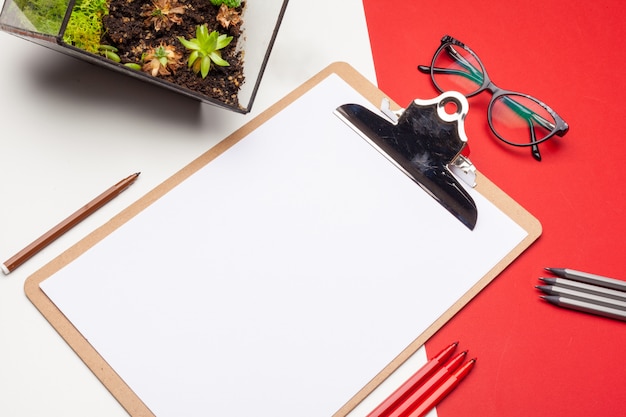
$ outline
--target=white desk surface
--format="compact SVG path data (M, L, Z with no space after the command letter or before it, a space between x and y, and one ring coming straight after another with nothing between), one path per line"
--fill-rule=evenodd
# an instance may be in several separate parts
M346 61L375 83L375 75L362 3L358 0L330 1L291 0L289 4L252 111L249 115L240 115L207 105L47 49L0 31L0 48L3 52L3 67L0 81L0 258L4 261L114 183L133 172L141 171L140 179L125 192L6 277L0 273L0 416L122 417L128 415L24 295L23 285L27 277L259 113L332 62Z

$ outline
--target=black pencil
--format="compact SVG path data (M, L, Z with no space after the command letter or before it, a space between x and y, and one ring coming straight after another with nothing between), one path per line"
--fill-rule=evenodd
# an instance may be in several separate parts
M626 321L626 311L621 310L605 306L595 304L579 300L561 296L546 295L541 297L541 298L554 305L565 308L592 314L605 317L623 321Z

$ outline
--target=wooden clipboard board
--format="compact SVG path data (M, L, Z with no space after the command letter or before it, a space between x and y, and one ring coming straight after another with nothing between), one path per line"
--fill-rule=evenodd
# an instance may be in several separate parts
M25 284L25 294L132 417L155 415L153 413L45 294L39 286L42 282L73 261L174 188L288 106L331 74L336 74L377 106L385 96L382 92L346 63L334 63L325 69L201 156L109 221L28 278ZM412 343L401 352L377 375L350 399L346 398L347 403L335 413L335 417L345 416L433 335L441 327L500 273L510 263L541 235L541 225L537 220L485 177L478 172L476 189L527 232L527 237L520 243L425 331L417 336Z

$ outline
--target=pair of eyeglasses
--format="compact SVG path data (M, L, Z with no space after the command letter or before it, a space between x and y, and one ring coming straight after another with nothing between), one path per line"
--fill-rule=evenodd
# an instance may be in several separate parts
M435 53L430 66L418 65L419 71L430 75L433 83L440 92L456 90L468 98L485 91L491 92L492 97L488 107L488 122L491 129L498 139L507 144L519 147L531 147L532 156L537 160L542 160L538 145L557 135L562 137L569 129L568 124L546 104L531 96L497 87L491 80L478 56L468 46L447 35L442 38L440 47Z

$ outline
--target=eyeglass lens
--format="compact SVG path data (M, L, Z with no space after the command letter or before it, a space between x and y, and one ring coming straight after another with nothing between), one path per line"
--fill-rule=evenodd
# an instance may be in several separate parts
M489 120L491 128L500 139L509 144L516 146L527 146L541 142L548 138L555 129L556 122L548 110L539 102L529 97L516 94L499 95L491 104L489 111ZM440 49L434 59L432 73L433 81L440 91L457 91L468 97L475 94L481 90L485 78L483 66L474 55L466 49L456 45L448 44Z
M536 101L526 97L517 95L503 95L494 100L490 109L490 122L493 130L496 135L509 144L522 146L532 143L539 143L546 139L554 130L555 122L551 114L542 106Z

